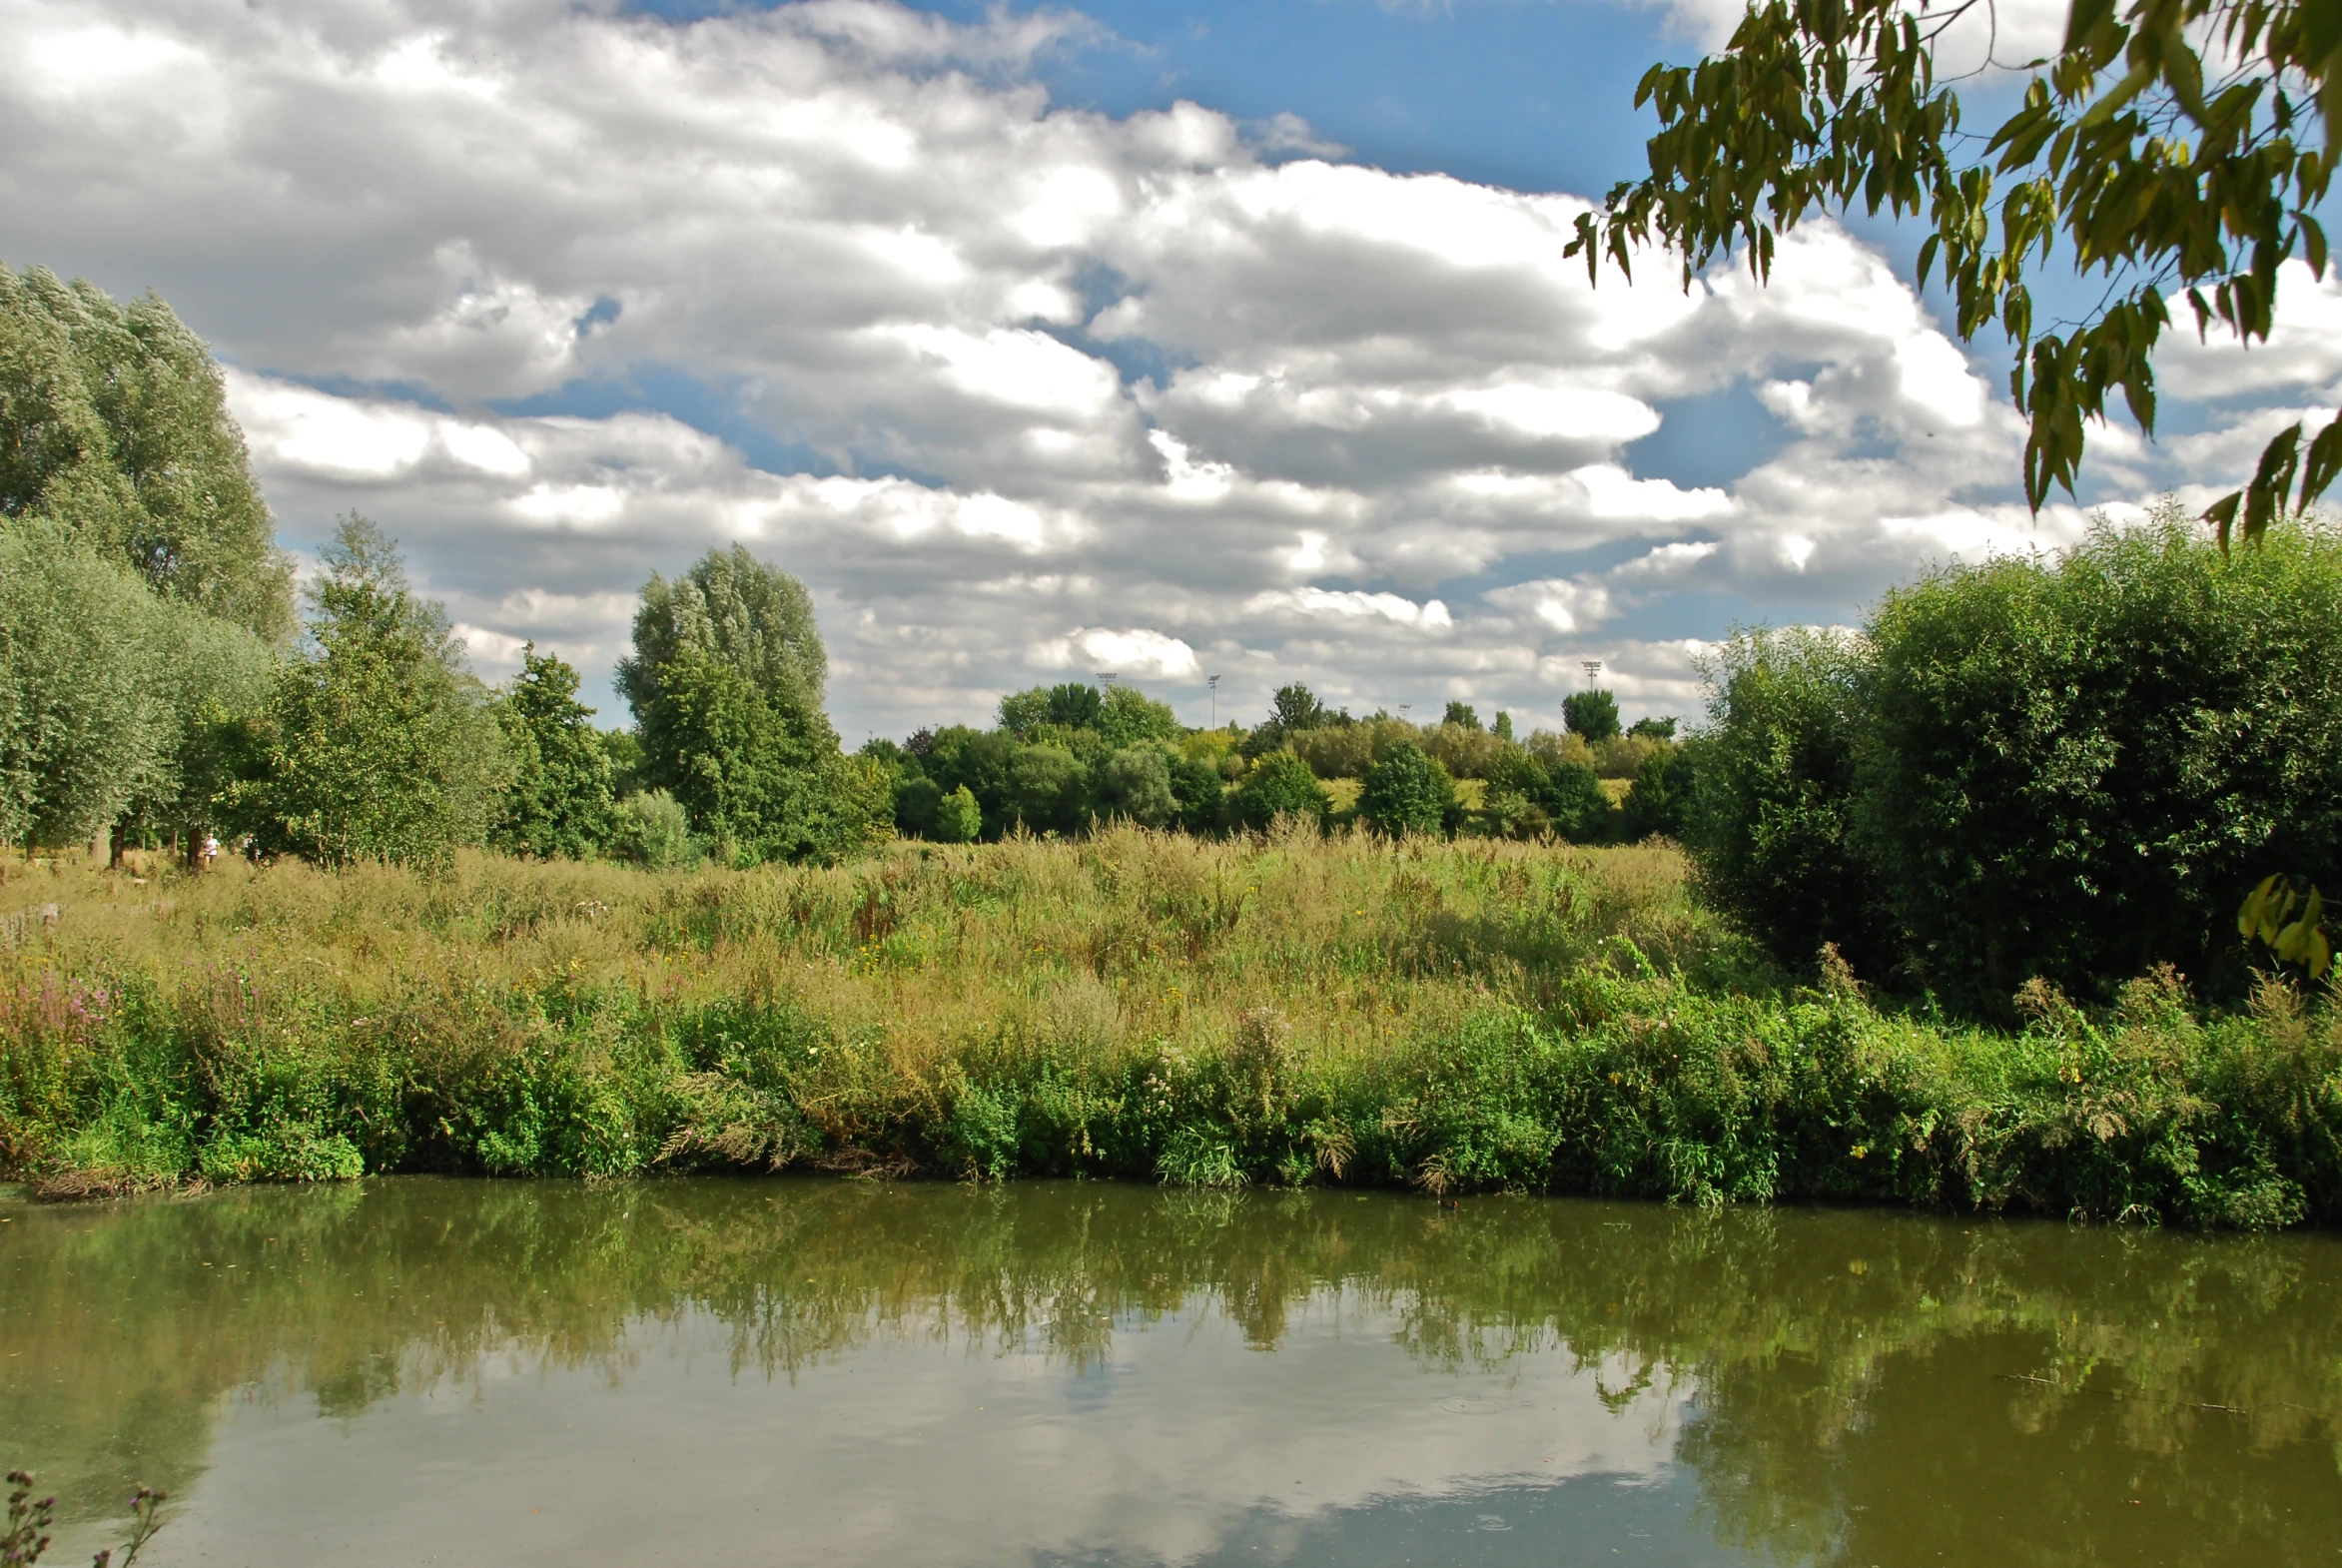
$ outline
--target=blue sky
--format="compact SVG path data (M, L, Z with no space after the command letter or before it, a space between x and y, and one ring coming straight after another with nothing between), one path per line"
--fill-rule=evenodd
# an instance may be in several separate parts
M464 633L483 676L508 675L525 640L571 658L604 708L640 582L737 540L808 581L832 650L832 708L847 739L987 715L1004 690L1112 671L1203 718L1217 673L1222 717L1256 715L1277 683L1298 678L1359 711L1462 699L1548 725L1593 658L1631 713L1692 711L1703 647L1738 623L1855 622L1886 588L1952 558L2058 547L2088 525L2079 506L2015 503L2018 443L1999 345L1957 346L1909 277L1916 235L1862 219L1801 229L1763 292L1723 265L1684 295L1665 256L1595 290L1559 254L1580 205L1643 168L1634 82L1654 59L1693 60L1731 25L1730 0L1403 5L1334 0L1047 8L829 0L750 9L505 0L322 0L289 9L226 0L0 0L20 64L0 84L12 155L0 168L0 258L164 295L214 346L287 543L307 550L351 507L383 520ZM2303 272L2287 281L2276 340L2249 356L2179 344L2165 358L2165 439L2152 448L2117 428L2097 440L2082 499L2126 518L2166 488L2196 502L2235 481L2274 424L2342 396L2342 290ZM2059 0L2004 0L2004 37L2055 29Z

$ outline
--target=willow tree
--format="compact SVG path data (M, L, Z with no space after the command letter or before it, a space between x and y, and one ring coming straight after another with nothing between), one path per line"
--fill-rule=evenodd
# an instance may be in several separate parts
M2021 477L2036 510L2054 485L2071 494L2089 422L2103 419L2115 393L2149 435L2157 421L2153 358L2180 300L2200 335L2219 325L2247 344L2269 336L2280 267L2295 256L2323 275L2328 245L2314 212L2327 193L2342 129L2342 3L2318 0L2074 0L2056 53L2013 69L2026 78L2020 107L1983 139L1963 128L1959 95L1937 74L1937 53L1951 27L1991 21L1991 0L1767 0L1750 8L1723 52L1692 67L1653 66L1636 90L1661 123L1648 145L1649 177L1614 188L1602 212L1582 215L1568 249L1596 273L1605 256L1630 275L1635 249L1656 239L1680 254L1685 285L1716 256L1742 249L1757 280L1767 279L1779 236L1813 214L1854 209L1923 219L1931 228L1918 257L1922 287L1942 269L1963 340L1996 324L2012 344L2011 394L2029 423ZM2249 483L2206 510L2224 548L2236 527L2254 541L2286 509L2309 506L2342 471L2342 419L2311 433L2298 422L2268 441ZM2052 265L2104 280L2099 303L2062 328L2036 322L2032 282Z
M204 344L152 293L125 306L87 282L64 283L44 267L17 272L0 265L0 526L46 525L90 550L122 561L161 594L275 640L292 626L291 565L275 541L273 520L251 471L244 439L227 408L222 376Z

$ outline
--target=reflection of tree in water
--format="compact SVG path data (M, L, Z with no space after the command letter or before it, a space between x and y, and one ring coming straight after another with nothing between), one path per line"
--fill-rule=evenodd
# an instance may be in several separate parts
M1709 1525L1730 1544L1792 1562L2291 1561L2324 1553L2342 1529L2333 1457L2342 1392L2342 1258L2329 1238L2214 1239L1813 1211L1695 1213L1647 1206L1490 1199L1445 1213L1424 1202L1345 1194L1171 1194L1079 1182L977 1188L776 1181L681 1181L591 1186L410 1179L16 1215L0 1255L0 1426L83 1518L108 1509L133 1476L182 1491L202 1461L220 1394L241 1387L348 1416L396 1391L470 1383L502 1361L591 1369L622 1380L662 1325L713 1319L727 1332L734 1376L784 1377L876 1338L921 1339L1091 1368L1110 1355L1117 1324L1157 1320L1207 1294L1255 1347L1277 1346L1297 1312L1376 1311L1426 1371L1497 1368L1531 1354L1566 1354L1625 1412L1642 1386L1690 1396L1678 1455L1697 1473Z

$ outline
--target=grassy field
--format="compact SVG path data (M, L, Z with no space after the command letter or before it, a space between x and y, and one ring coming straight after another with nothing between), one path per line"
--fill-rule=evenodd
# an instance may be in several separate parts
M2204 1020L2174 982L2141 980L2103 1017L2036 996L2031 1026L2009 1035L1875 1006L1849 977L1818 993L1784 990L1692 895L1676 851L1281 837L1214 843L1122 830L1088 840L955 848L903 844L852 866L683 875L471 856L437 879L384 868L332 874L295 864L143 878L15 862L1 889L0 964L0 1163L53 1194L411 1170L582 1176L783 1168L960 1177L1077 1173L1215 1186L1336 1182L1611 1192L1711 1201L1828 1197L2257 1227L2342 1218L2342 1030L2333 1011L2271 986L2248 1014Z

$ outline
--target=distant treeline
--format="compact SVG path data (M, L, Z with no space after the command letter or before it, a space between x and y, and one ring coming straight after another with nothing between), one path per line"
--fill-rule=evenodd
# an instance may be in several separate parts
M861 754L888 769L894 786L895 825L905 835L950 843L999 838L1015 832L1075 834L1109 820L1199 834L1265 829L1287 814L1335 827L1354 820L1382 833L1562 838L1587 844L1674 830L1674 720L1652 718L1622 732L1615 698L1605 690L1576 694L1566 706L1564 732L1538 730L1519 740L1505 711L1485 726L1471 705L1451 701L1439 722L1419 725L1380 711L1363 718L1328 708L1303 684L1278 689L1269 716L1253 727L1185 728L1167 705L1128 685L1065 684L1034 687L1002 699L995 728L922 729L903 742L872 741ZM1605 779L1633 780L1622 810L1613 806Z

